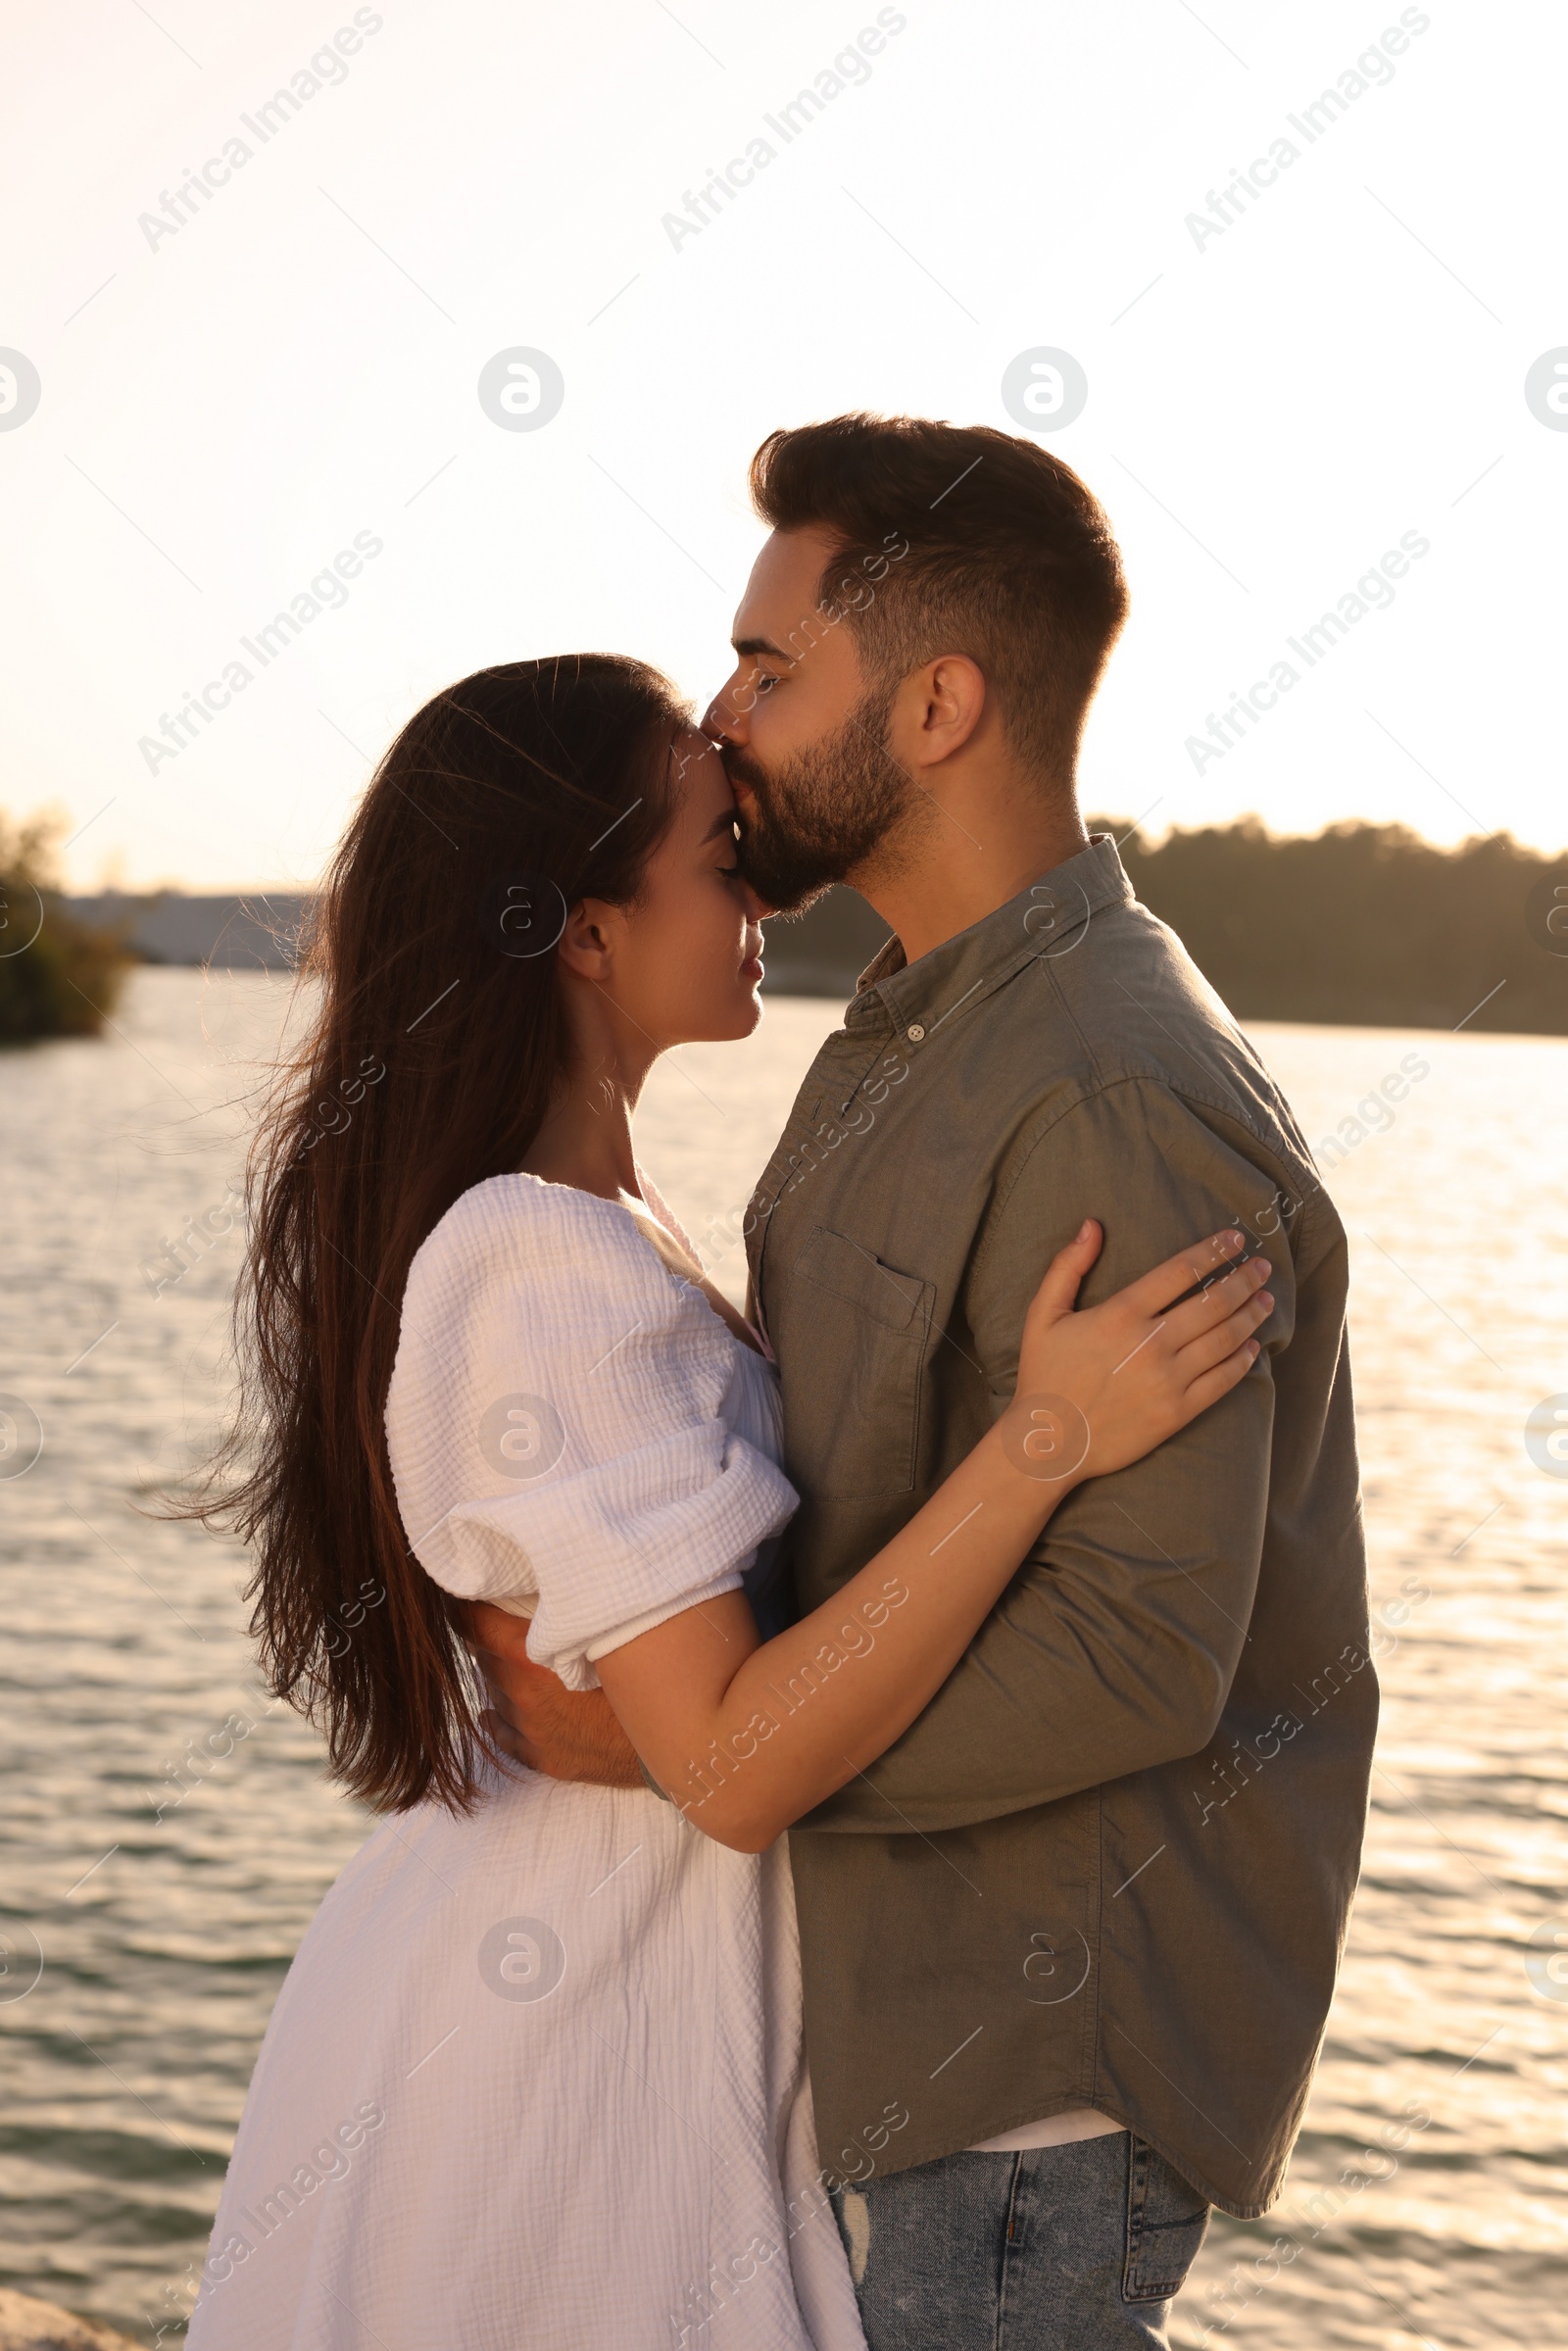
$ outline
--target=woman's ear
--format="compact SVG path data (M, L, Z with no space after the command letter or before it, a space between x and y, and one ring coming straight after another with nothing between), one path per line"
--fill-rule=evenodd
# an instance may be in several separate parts
M613 957L614 930L620 911L600 900L586 899L570 908L557 949L560 959L568 971L603 986L608 982Z

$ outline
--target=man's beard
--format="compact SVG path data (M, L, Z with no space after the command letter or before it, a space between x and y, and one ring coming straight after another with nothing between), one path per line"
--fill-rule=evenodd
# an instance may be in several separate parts
M908 807L911 786L884 746L893 698L893 690L871 689L834 734L769 771L737 746L722 747L723 763L732 781L745 784L755 796L756 809L746 824L737 854L742 876L771 909L795 913L865 863Z

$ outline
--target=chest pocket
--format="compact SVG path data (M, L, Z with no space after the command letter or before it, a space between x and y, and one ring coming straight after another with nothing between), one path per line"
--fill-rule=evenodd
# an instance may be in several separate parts
M843 1432L854 1474L878 1492L908 1492L914 1483L921 1383L934 1319L936 1285L888 1265L866 1248L828 1228L816 1227L794 1264L795 1278L814 1296L797 1298L797 1308L805 1308L811 1337L805 1349L813 1385L829 1387L848 1407L849 1424Z

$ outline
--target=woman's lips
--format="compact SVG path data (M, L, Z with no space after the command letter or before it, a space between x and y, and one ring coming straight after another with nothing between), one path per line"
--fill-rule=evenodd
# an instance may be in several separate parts
M760 981L763 975L763 964L760 956L753 956L745 959L740 967L740 977L750 985L755 985Z

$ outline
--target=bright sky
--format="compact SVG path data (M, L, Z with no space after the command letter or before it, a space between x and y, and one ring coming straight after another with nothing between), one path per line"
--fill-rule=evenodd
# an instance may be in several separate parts
M1552 8L1324 0L1308 11L1149 0L1091 10L1059 0L806 0L784 12L718 0L599 0L592 6L288 0L245 12L200 0L85 0L68 10L13 11L0 47L0 156L11 225L0 368L5 806L61 803L82 832L67 857L73 883L309 884L388 735L432 690L488 661L585 647L642 654L704 699L723 676L729 620L760 536L743 492L747 458L769 428L860 406L1008 425L1006 370L1054 395L1029 354L1067 353L1088 395L1049 439L1104 498L1126 553L1135 607L1087 741L1085 803L1162 826L1257 813L1287 831L1352 815L1401 819L1440 841L1502 826L1551 849L1568 842L1562 737L1548 690L1562 669L1568 321L1558 231L1568 20ZM564 387L559 412L533 430L503 429L480 405L481 370L515 349L545 354ZM265 662L243 645L299 597L322 607ZM664 223L735 158L737 187L700 227ZM173 755L160 730L206 687L216 713ZM1205 733L1258 680L1254 720ZM210 195L177 193L212 159Z

